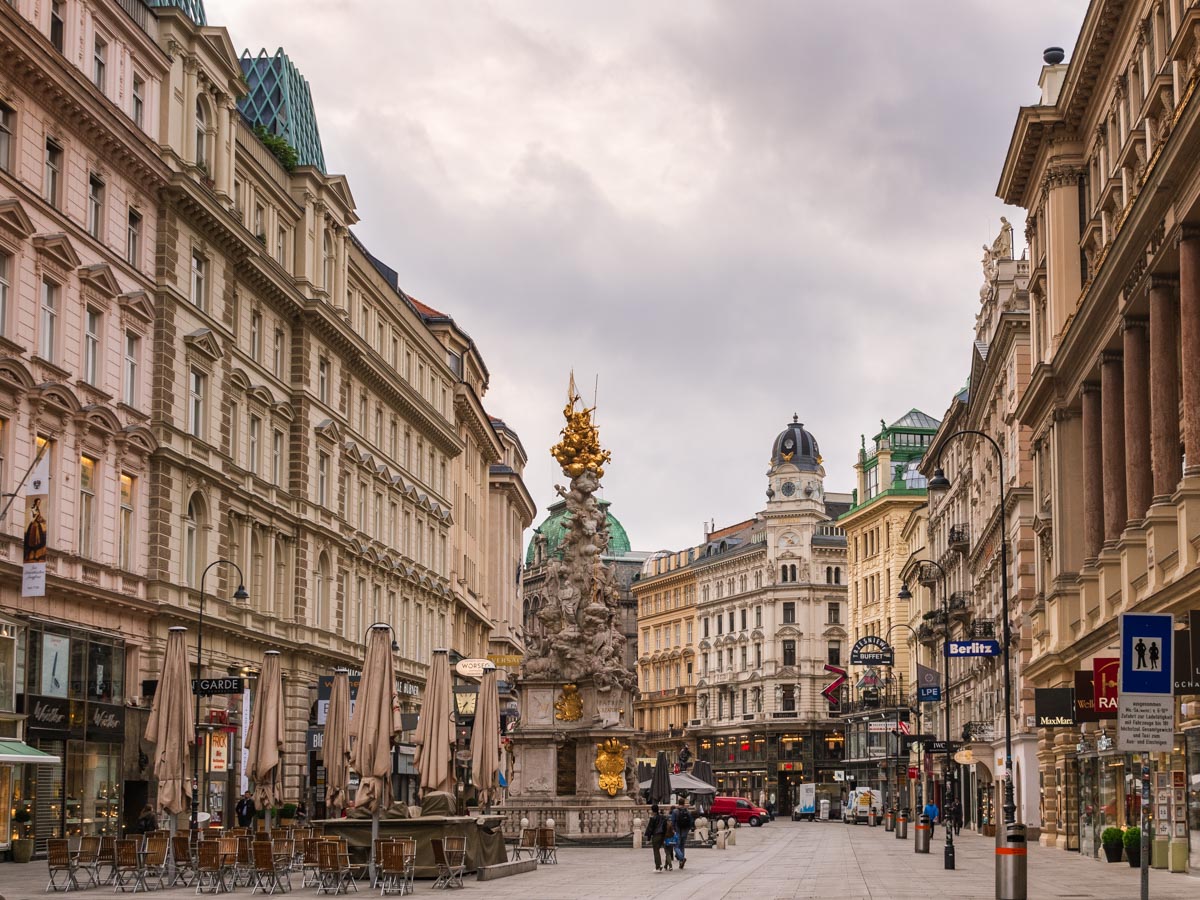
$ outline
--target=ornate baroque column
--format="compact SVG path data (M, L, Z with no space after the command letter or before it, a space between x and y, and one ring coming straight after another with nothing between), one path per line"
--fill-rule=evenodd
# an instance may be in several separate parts
M1082 417L1084 520L1084 559L1093 559L1098 556L1104 537L1104 511L1103 494L1101 397L1099 385L1085 383L1081 392Z
M1183 437L1188 473L1200 475L1200 232L1185 226L1180 243L1179 263L1180 273L1180 298L1179 302L1181 346L1183 418Z
M1174 279L1152 278L1149 295L1150 315L1150 386L1153 493L1155 498L1166 498L1173 494L1181 477L1179 414L1179 364L1176 337L1179 333L1179 321Z
M1148 324L1146 319L1128 317L1123 320L1125 473L1127 494L1127 519L1131 522L1139 522L1143 519L1152 499L1153 488L1151 468L1148 464L1151 458L1150 437L1150 409L1147 332Z
M1120 538L1125 525L1127 512L1125 463L1123 457L1125 453L1124 386L1122 355L1116 352L1103 352L1101 356L1101 395L1102 439L1104 541L1115 541Z

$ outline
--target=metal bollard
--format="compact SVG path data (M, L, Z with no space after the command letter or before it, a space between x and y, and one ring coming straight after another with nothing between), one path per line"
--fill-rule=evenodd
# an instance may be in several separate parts
M996 893L997 900L1027 900L1027 847L1026 826L1017 822L1003 826L1004 840L998 843L996 865L997 878Z
M895 811L894 807L888 809L885 814L884 824L886 832L893 832L895 827Z
M895 835L897 839L906 840L908 829L908 817L906 809L901 809L897 816L895 830Z
M921 813L918 817L915 827L914 842L914 852L928 854L930 850L931 833L932 827L930 818L926 813Z
M877 815L875 810L873 807L869 809L868 816L868 827L877 827Z

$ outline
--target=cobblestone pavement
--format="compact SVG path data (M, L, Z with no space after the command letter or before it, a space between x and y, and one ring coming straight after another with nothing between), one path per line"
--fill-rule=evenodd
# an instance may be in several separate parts
M929 855L915 855L911 840L900 841L881 827L849 826L838 823L796 823L780 820L758 829L738 828L737 845L723 851L691 848L686 870L654 872L650 850L560 848L558 866L544 866L533 873L482 883L469 878L461 895L497 900L640 900L647 897L656 900L781 900L785 898L819 898L823 900L990 900L994 897L993 840L964 832L956 841L957 867L953 872L943 870L943 834L939 831ZM1056 898L1063 900L1135 900L1139 895L1138 872L1125 865L1080 858L1077 854L1031 846L1029 850L1029 900ZM0 864L0 893L8 900L29 900L45 896L46 864L42 861L26 865ZM1197 900L1200 896L1200 878L1152 870L1150 895L1153 900ZM153 892L161 900L195 898L192 888ZM111 887L80 892L79 897L114 897ZM430 881L417 882L416 894L434 895ZM295 897L316 897L315 888L301 889L297 877ZM374 895L362 884L360 894L365 897ZM249 890L241 887L235 894L249 897Z

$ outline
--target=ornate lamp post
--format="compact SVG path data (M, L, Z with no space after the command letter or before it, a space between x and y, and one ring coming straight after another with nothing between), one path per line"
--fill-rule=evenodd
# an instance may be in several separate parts
M891 625L885 634L885 641L889 638L892 631L898 628L907 628L913 636L914 644L918 642L917 632L912 626L904 622L899 622ZM915 713L916 735L921 735L921 703L918 695ZM898 595L899 599L911 599L911 593L907 590L907 585L902 583L902 588ZM903 673L901 673L898 690L897 701L897 708L900 704L900 699L903 695ZM897 723L897 733L900 727ZM899 766L899 751L898 753L898 768ZM918 806L921 798L918 796ZM899 776L896 783L899 784Z
M248 599L249 595L244 586L244 576L238 564L228 559L219 559L209 564L203 571L200 580L200 599L197 632L196 663L196 678L201 679L204 612L206 596L205 585L207 575L213 567L223 564L230 565L238 572L239 584L232 598L240 602ZM193 790L190 827L193 832L198 831L198 820L200 801L199 759L200 701L200 693L195 691L195 751L193 759Z
M943 589L941 603L945 629L943 644L943 671L945 715L945 757L944 786L942 808L944 812L951 795L951 774L952 764L950 718L951 714L950 700L949 645L950 635L949 604L945 588L946 570L934 560L923 560L918 565L931 565L940 572ZM953 828L947 819L946 840L944 852L944 869L951 870L955 869L955 852L953 842ZM904 583L897 597L903 600L910 600L912 595Z

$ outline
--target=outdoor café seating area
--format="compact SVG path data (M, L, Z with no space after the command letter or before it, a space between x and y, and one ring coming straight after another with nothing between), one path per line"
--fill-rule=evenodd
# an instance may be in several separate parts
M350 847L344 837L324 834L321 827L274 828L270 834L239 828L224 830L210 829L172 835L164 830L137 837L85 836L75 840L53 839L47 844L48 892L92 890L128 894L191 886L197 894L219 894L244 890L256 895L308 891L314 896L376 890L382 895L413 894L417 854L416 838L390 835L367 848ZM466 864L466 839L457 835L433 840L433 854L437 869L432 889L462 887Z

